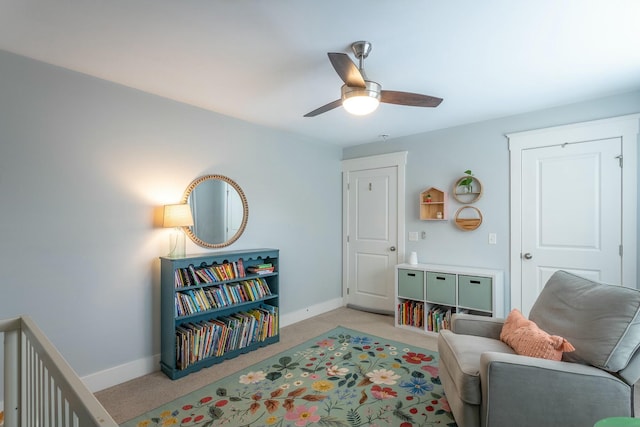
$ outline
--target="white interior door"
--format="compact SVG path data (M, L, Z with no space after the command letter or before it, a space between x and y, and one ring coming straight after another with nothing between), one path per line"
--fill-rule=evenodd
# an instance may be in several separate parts
M404 227L399 214L403 210L399 208L404 205L404 196L400 197L398 187L404 188L404 167L394 165L362 169L352 169L344 172L345 206L344 266L345 298L348 306L365 310L386 313L394 313L394 266L402 259L404 242L401 237ZM372 162L378 166L380 158L376 155ZM350 166L363 167L357 163Z
M638 202L638 139L640 113L624 116L509 134L510 164L510 242L510 291L511 307L520 309L526 315L550 275L559 268L601 281L637 288Z
M567 144L524 150L522 154L522 276L522 312L527 314L550 276L560 268L594 280L621 285L621 218L621 198L622 178L620 158L622 151L620 138Z

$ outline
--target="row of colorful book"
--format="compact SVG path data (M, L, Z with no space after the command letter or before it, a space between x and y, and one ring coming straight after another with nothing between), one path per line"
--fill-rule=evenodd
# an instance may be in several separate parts
M178 369L184 369L197 362L213 356L219 357L230 351L240 349L278 334L278 308L268 305L264 306L244 312L239 312L228 316L195 323L186 323L176 327L176 365Z
M182 316L189 315L205 311L224 307L245 302L257 301L267 296L272 295L270 288L264 279L257 278L230 284L228 283L213 286L182 291L175 293L175 316Z
M235 262L220 264L213 264L209 266L197 267L191 265L185 268L179 268L175 270L175 287L177 288L217 282L221 282L238 278L246 277L246 274L242 259Z
M409 300L398 304L398 323L401 325L407 325L416 327L421 328L424 326L424 303L415 301L410 301Z
M443 306L432 306L429 310L427 314L427 331L437 332L443 329L451 329L451 322L452 308Z

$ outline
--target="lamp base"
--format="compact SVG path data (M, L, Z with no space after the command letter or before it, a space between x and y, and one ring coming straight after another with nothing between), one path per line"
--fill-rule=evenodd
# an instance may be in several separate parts
M184 233L181 229L176 227L170 234L169 251L168 257L184 257L186 254L186 237Z

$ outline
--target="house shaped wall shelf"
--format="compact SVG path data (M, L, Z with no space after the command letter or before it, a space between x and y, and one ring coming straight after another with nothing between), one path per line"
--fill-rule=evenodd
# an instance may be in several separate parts
M434 187L430 187L420 193L420 198L419 202L420 210L420 220L447 220L447 193Z

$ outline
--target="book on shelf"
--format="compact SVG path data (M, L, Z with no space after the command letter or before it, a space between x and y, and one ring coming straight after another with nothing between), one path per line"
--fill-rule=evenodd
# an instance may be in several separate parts
M219 264L205 265L198 267L193 265L183 268L179 268L174 271L174 275L175 287L178 288L225 281L246 277L246 272L241 258L235 262Z
M246 273L244 267L242 258L240 258L237 262L236 264L237 266L239 277L246 277Z
M278 308L273 306L266 305L243 312L239 312L218 318L204 321L184 323L176 327L176 365L178 369L182 370L199 361L214 356L221 356L228 352L246 347L254 343L263 341L276 335L278 330Z
M271 291L266 281L262 278L255 278L249 280L233 283L214 284L208 287L181 290L175 293L175 304L176 308L175 312L177 316L185 316L242 303L256 301L272 295Z
M417 301L412 301L409 300L401 302L398 306L398 323L401 325L407 325L422 328L424 325L424 303Z
M427 314L427 330L433 332L438 332L443 329L450 329L451 325L452 307L440 306L435 305L430 308Z
M266 274L274 272L275 268L272 264L273 263L262 263L264 264L259 264L254 266L250 266L246 268L246 271L253 274Z

